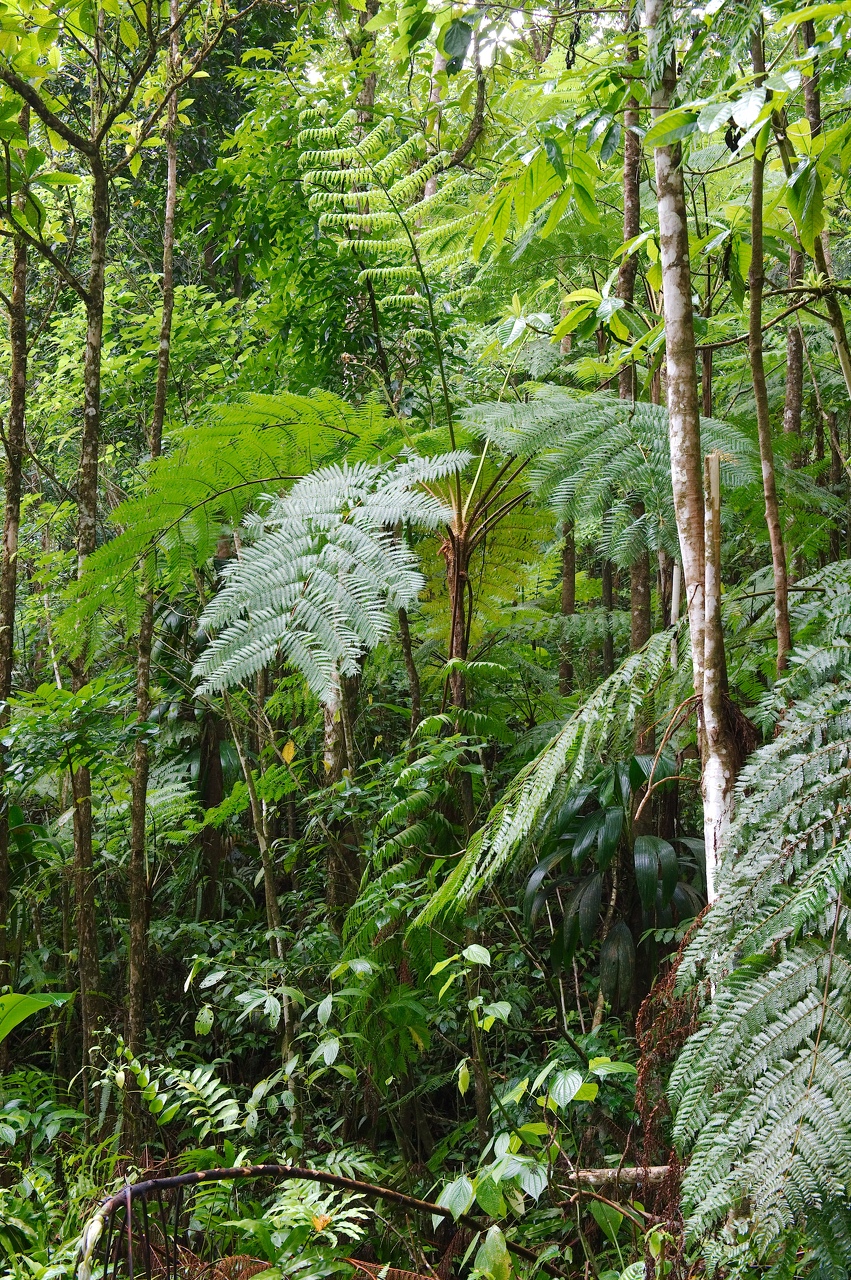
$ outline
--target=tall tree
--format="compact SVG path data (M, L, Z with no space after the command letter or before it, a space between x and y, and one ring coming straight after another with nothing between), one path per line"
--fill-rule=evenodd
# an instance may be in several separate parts
M721 845L731 818L736 754L727 708L723 636L716 619L711 619L710 644L706 645L706 533L698 386L688 234L688 220L680 144L657 145L654 152L662 277L672 485L691 641L694 691L701 719L700 737L707 891L710 901L714 895ZM646 7L654 81L651 97L652 115L658 118L672 107L676 87L676 50L666 23L668 0L649 0ZM717 587L711 567L713 595Z
M0 734L9 723L9 699L12 691L21 501L26 438L25 431L28 343L27 318L27 287L28 245L26 236L16 231L14 221L11 226L12 242L11 286L5 301L8 313L10 352L8 421L3 443L5 452L3 538L0 554ZM0 986L8 982L7 961L7 925L9 913L10 870L9 865L9 805L5 782L4 753L0 748ZM29 108L24 105L18 121L25 136L29 130ZM12 216L21 214L25 196L22 192L8 208Z
M767 124L755 142L752 172L751 213L751 263L749 273L749 316L748 347L755 401L766 519L771 550L774 579L774 605L778 672L785 670L791 643L791 633L789 615L787 565L778 498L768 394L763 355L763 296L765 280L763 237L763 219L765 152L769 128ZM765 65L762 33L758 30L752 37L752 59L757 83L761 84L765 74Z

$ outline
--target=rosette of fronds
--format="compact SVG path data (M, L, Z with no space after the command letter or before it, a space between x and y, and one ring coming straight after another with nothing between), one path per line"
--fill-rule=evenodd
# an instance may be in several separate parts
M601 550L618 564L629 565L642 551L663 549L674 559L679 553L671 481L667 409L647 403L625 400L603 393L583 394L547 386L536 391L526 402L484 403L465 411L465 425L485 436L506 453L531 460L527 479L560 520L572 520L579 526L598 530ZM703 419L701 425L703 453L720 451L724 491L758 481L760 475L758 450L740 430L716 419Z
M279 655L301 673L319 699L333 700L337 676L355 673L364 654L390 635L389 611L411 605L425 583L401 531L401 526L438 528L452 518L449 511L427 486L466 465L468 455L455 453L427 460L412 455L395 464L331 464L302 479L285 497L269 498L266 512L245 522L251 541L225 570L223 587L202 615L201 626L214 636L193 670L201 682L201 692L218 691L248 678Z
M751 1266L755 1258L770 1258L785 1232L803 1223L827 1274L847 1276L851 1227L848 1198L851 1181L851 917L847 906L851 884L851 687L846 679L838 685L830 681L787 711L776 738L756 752L738 780L736 817L726 844L719 895L700 932L685 953L680 972L680 985L708 979L711 995L702 1025L685 1047L670 1080L677 1143L692 1154L682 1187L690 1235L707 1240L708 1257L722 1265Z

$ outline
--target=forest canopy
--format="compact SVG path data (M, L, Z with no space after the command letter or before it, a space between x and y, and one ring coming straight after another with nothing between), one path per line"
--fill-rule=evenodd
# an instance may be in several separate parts
M0 557L0 1280L201 1280L633 1280L847 1278L851 1264L851 3L637 0L611 5L365 0L8 0L0 6L0 421L4 509Z

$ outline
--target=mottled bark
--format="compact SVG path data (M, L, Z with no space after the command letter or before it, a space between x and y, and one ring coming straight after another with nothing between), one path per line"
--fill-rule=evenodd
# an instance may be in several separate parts
M694 685L696 693L702 693L705 614L704 609L704 527L702 462L687 216L679 145L657 147L654 151L666 344L667 390L673 492L692 647ZM663 114L672 104L676 80L673 49L667 57L663 78L652 94L653 117ZM647 0L646 13L651 42L656 42L666 7L665 0Z
M707 572L702 456L687 213L679 146L656 147L655 161L666 344L666 377L673 494L691 639L694 689L700 706L709 698L711 723L702 708L700 737L707 872L707 883L714 883L714 858L725 833L733 778L729 776L729 762L735 755L727 718L715 715L719 673L723 659L723 636L719 619L711 622L712 631L707 647L707 582L713 593L712 608L720 597L719 565L714 561ZM675 48L658 49L659 42L668 38L665 34L666 0L647 0L646 13L651 42L665 61L665 71L651 98L653 117L666 112L672 104L676 82ZM704 679L707 658L709 675L705 688ZM715 547L715 527L713 523L711 546Z
M721 573L720 458L718 453L712 453L705 460L706 499L705 504L705 633L703 686L701 708L703 746L702 753L702 789L704 808L704 831L706 842L706 884L708 902L715 898L722 842L731 820L736 769L736 750L731 738L727 711L728 689L724 641L721 614Z

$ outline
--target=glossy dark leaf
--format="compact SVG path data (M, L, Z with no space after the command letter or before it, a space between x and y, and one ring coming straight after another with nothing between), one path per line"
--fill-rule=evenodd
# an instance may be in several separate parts
M561 148L558 142L552 138L545 138L544 143L546 152L549 162L559 178L564 182L567 177L567 172Z
M578 870L582 861L598 840L598 836L605 817L603 810L597 810L584 819L578 827L573 847L573 857L574 867Z
M603 871L607 868L617 848L623 827L624 811L620 805L614 805L606 809L598 840L598 864Z
M524 896L524 916L527 926L533 922L535 901L542 883L549 871L561 861L567 851L565 848L557 848L541 860L534 869L528 880Z
M597 873L584 882L578 891L577 908L581 937L584 945L588 945L593 938L599 924L602 895L602 875Z
M635 949L631 933L625 922L617 921L613 925L601 947L600 956L600 983L603 994L613 1005L624 1005L629 998L633 977L635 961Z
M652 837L644 836L639 836L635 839L633 853L635 874L640 900L644 911L648 912L655 903L658 880L658 856L652 844Z

